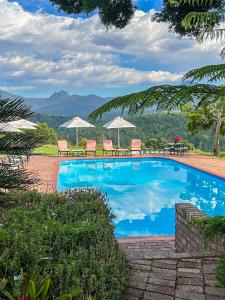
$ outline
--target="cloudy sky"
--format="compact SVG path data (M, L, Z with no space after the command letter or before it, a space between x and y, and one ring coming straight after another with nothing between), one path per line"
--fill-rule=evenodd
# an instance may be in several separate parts
M69 92L83 95L93 93L103 96L113 96L125 94L143 89L152 85L165 84L178 84L184 73L190 69L207 64L220 62L219 54L221 47L218 42L209 41L199 45L195 40L187 39L178 39L176 35L169 32L167 25L152 22L151 17L155 10L160 8L162 0L137 0L138 9L131 23L123 30L112 29L108 31L102 26L97 15L93 15L87 18L73 17L58 13L48 0L22 0L16 1L0 0L0 89L23 96L47 96L56 91L65 90Z

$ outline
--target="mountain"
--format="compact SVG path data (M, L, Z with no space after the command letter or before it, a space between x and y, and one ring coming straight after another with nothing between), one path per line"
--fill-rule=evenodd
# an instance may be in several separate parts
M0 98L7 99L11 99L22 98L20 96L12 94L2 90L0 90Z
M71 95L67 92L62 90L63 91L56 92L47 98L24 98L24 102L31 107L31 109L35 112L43 114L56 115L65 115L74 116L72 115L86 116L90 114L94 110L107 102L113 98L111 97L101 97L93 94L85 96L75 95L77 94ZM20 98L20 96L10 94L1 90L0 91L0 97L5 98Z

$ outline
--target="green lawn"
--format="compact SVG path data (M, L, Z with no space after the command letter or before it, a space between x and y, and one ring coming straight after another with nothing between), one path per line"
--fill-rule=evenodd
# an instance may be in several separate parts
M57 146L53 145L43 145L43 146L36 148L33 153L36 155L45 155L47 156L56 155L54 156L58 155L58 151ZM96 154L102 154L102 150L97 150ZM74 148L74 149L77 147L73 146L72 145L71 149Z
M33 153L37 155L58 155L58 151L57 146L53 145L43 145L43 146L36 148Z

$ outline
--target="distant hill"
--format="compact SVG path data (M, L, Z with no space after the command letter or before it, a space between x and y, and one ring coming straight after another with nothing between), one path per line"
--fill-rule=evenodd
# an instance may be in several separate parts
M82 96L78 95L71 95L65 91L56 92L47 98L24 98L24 102L31 107L34 112L41 113L43 114L73 116L73 115L86 116L90 114L94 110L107 102L113 98L111 97L101 97L93 94L93 95ZM5 98L21 98L20 96L11 94L4 91L0 90L0 97Z
M10 99L21 98L20 96L12 94L8 92L1 90L0 91L0 98L6 99Z

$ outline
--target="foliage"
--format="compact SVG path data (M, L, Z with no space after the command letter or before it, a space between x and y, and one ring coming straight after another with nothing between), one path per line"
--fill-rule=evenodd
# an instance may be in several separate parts
M87 143L87 138L85 138L83 137L79 142L79 147L81 148L85 148Z
M52 300L53 298L52 296L54 289L50 275L46 275L42 278L38 272L33 272L30 277L31 278L26 278L23 273L10 279L4 278L0 280L0 292L4 298L4 299L15 300ZM82 295L82 291L76 290L69 294L65 294L53 299L57 300L70 300L77 296Z
M76 290L82 290L84 294L77 299L88 299L88 297L95 299L123 299L126 282L126 264L124 255L120 250L113 233L114 229L112 222L114 217L108 208L106 198L96 190L72 190L62 194L58 193L52 194L41 194L35 191L29 192L10 193L4 196L6 201L11 204L11 207L1 213L1 222L4 226L0 228L0 278L10 278L21 275L21 270L26 276L30 276L34 271L38 271L42 277L50 273L54 288L52 292L54 297Z
M167 139L162 137L157 137L159 138L148 138L145 143L145 147L149 148L158 149L162 149L168 142L168 140Z
M126 117L129 121L137 126L136 130L130 129L125 129L121 131L121 139L123 147L129 147L132 138L141 138L144 144L150 138L165 138L167 141L172 142L171 138L175 135L180 135L185 140L192 144L190 149L198 148L204 151L211 151L213 146L212 141L212 137L214 128L212 127L209 129L201 130L193 136L187 129L187 118L183 113L177 112L172 112L169 114L165 112L153 112L149 113L145 113L142 115L137 115L130 117ZM95 130L85 130L80 131L80 138L95 139L97 140L97 149L102 151L102 140L110 138L116 145L117 138L117 134L116 130L107 130L101 126L109 120L105 120L101 120L97 122ZM75 136L73 131L69 130L63 130L57 126L71 118L72 117L58 116L36 115L31 119L35 122L48 122L49 126L55 128L60 139L67 139L71 144L75 144ZM34 153L44 155L57 155L57 148L53 146L47 145L35 149ZM221 149L225 148L225 139L222 135L221 140Z
M107 28L113 26L117 28L122 28L126 26L134 15L135 7L132 2L132 0L112 0L114 1L106 0L96 0L92 1L86 0L49 0L60 9L58 10L62 10L68 14L78 14L82 13L89 14L98 10L100 18L102 22Z
M128 114L136 114L140 112L142 113L145 109L156 106L158 110L164 110L169 111L180 108L186 104L195 103L200 100L205 98L209 99L213 99L217 97L221 97L225 95L225 87L221 86L220 87L212 85L206 84L198 84L191 86L183 85L179 85L175 86L167 85L154 86L147 89L143 91L115 98L102 106L90 114L90 118L94 119L94 120L102 116L104 113L116 108L122 108L122 110L128 109Z
M225 285L225 259L220 259L219 263L217 264L216 271L216 278L219 283L223 285Z
M29 157L32 153L33 149L42 141L38 138L32 138L28 137L24 134L6 133L0 132L0 154L3 154L9 157L16 156L24 156ZM28 172L25 169L21 168L12 167L12 165L9 161L5 159L4 161L0 160L0 192L7 189L20 188L27 188L28 186L36 181L35 175ZM26 119L32 115L32 113L28 107L23 104L23 100L21 99L14 100L0 99L0 123L4 123L22 118Z
M52 128L49 127L47 123L37 123L38 126L37 126L35 130L27 130L26 129L25 134L32 139L36 138L40 140L42 140L42 144L56 144L58 139L58 137L56 131Z
M225 78L225 64L220 64L218 65L210 65L206 66L196 69L194 69L190 71L184 76L184 80L188 80L191 79L191 83L195 81L200 81L208 79L209 82L217 81L221 80Z
M211 241L217 236L222 237L223 239L223 245L225 250L225 217L219 216L211 218L200 217L197 217L192 220L192 224L195 225L202 230L206 246L207 247L210 241ZM220 284L225 285L225 259L221 259L218 264L216 270L216 278Z
M153 20L160 22L164 22L169 23L170 30L177 33L181 36L187 35L188 36L197 36L202 29L211 29L220 22L218 18L212 19L210 23L200 22L197 19L193 20L194 19L188 20L194 14L190 14L194 12L202 15L203 13L207 13L213 9L217 9L221 7L223 1L212 0L214 1L201 1L201 5L193 0L193 4L191 1L176 1L164 0L162 11L158 12L154 15Z
M127 109L130 114L138 114L136 113L141 112L150 107L157 107L158 110L165 110L169 111L177 109L181 109L183 105L190 105L205 108L210 112L211 118L215 124L215 129L213 151L215 155L219 155L220 149L220 132L225 116L225 85L217 86L206 84L197 84L192 86L183 85L173 86L168 85L154 86L146 90L128 95L116 98L110 101L91 113L90 117L94 119L101 117L104 113L113 109L121 107L123 111Z

